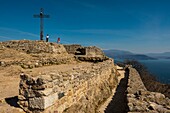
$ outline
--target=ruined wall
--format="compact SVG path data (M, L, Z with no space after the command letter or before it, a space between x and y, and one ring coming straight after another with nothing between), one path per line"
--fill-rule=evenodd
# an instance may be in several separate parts
M106 61L98 63L95 63L88 67L82 67L74 68L70 71L65 72L49 73L48 73L44 75L39 75L35 77L33 77L24 73L21 74L21 77L19 93L19 105L26 111L35 111L50 112L63 113L61 112L68 113L95 113L99 105L107 98L111 95L112 91L112 89L117 85L117 81L116 70L112 67L114 67L113 60L112 61L111 59Z
M7 67L5 66L18 65L25 69L39 67L48 65L52 65L63 64L71 62L75 60L74 56L67 53L67 52L63 45L59 44L46 42L40 41L21 40L17 41L13 41L1 42L0 45L0 66Z
M85 55L77 55L76 58L82 61L98 62L100 62L108 59L108 57L104 55L103 51L101 49L94 46L90 46L88 47L80 48L85 51Z
M46 42L42 41L38 41L24 40L17 40L13 41L9 41L3 42L0 44L3 45L5 47L15 49L19 51L22 51L28 53L36 53L34 54L43 53L54 53L61 54L59 53L66 54L67 54L67 52L64 47L63 45L59 44Z
M96 56L105 56L102 50L95 46L88 46L90 47L85 47L86 53L86 55L94 57L93 56L95 57Z
M128 89L127 87L127 97L129 109L130 112L129 113L137 112L144 113L148 112L151 113L170 113L170 99L165 97L164 95L160 93L147 91L147 90L144 85L142 81L138 72L133 68L129 66L128 68L129 70Z
M77 53L77 49L82 48L82 46L77 44L73 44L71 45L64 45L64 46L66 50L69 54L76 54Z
M75 56L75 58L79 59L77 60L92 62L100 62L106 60L108 60L108 57L106 56L105 55L101 49L95 46L84 47L80 45L64 45L64 46L69 54L74 54Z

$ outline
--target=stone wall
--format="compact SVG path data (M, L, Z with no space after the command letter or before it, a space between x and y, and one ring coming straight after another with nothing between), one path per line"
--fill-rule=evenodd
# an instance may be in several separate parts
M149 112L150 113L170 113L170 99L165 97L164 95L160 93L147 91L147 90L144 85L140 77L139 73L135 69L130 66L128 67L129 73L128 85L127 92L127 99L130 113L134 113L138 112L143 113Z
M80 45L64 45L64 46L69 54L74 54L77 59L82 61L95 62L100 62L106 60L108 60L108 57L106 56L105 55L101 49L95 46L84 47Z
M9 41L3 42L0 44L3 45L5 47L15 49L19 51L22 51L28 53L36 53L34 54L43 53L52 53L63 54L67 54L67 52L64 47L63 45L55 43L51 43L42 41L38 41L24 40L17 40L13 41Z
M48 73L43 75L39 75L35 77L30 76L25 73L20 74L21 77L19 93L19 105L26 111L31 112L35 111L39 111L47 113L51 112L60 113L95 113L99 105L107 98L111 95L112 91L112 89L117 85L117 81L116 70L112 67L114 67L113 60L112 61L111 59L106 61L98 63L93 63L91 66L87 67L80 67L74 68L70 71L64 72Z
M94 57L93 56L95 57L96 56L105 56L102 50L99 48L95 46L88 46L90 47L85 47L86 53L86 55Z
M81 54L83 55L77 55L76 58L82 61L98 62L100 62L108 59L107 55L106 57L105 55L101 49L97 47L93 46L88 46L90 47L86 47L79 49L82 51L84 51L82 52L86 55Z
M76 54L77 53L77 49L82 48L82 46L77 44L73 44L71 45L64 45L64 46L66 50L69 54Z
M67 53L67 52L63 45L59 44L46 42L40 41L21 40L20 40L18 41L14 41L0 42L0 66L7 67L5 66L18 65L25 69L39 67L48 65L52 65L63 64L71 62L75 60L74 56Z
M3 61L1 58L0 65L0 66L5 67L13 65L18 65L22 67L24 69L30 69L44 66L55 65L70 63L76 59L72 56L62 56L62 57L60 56L56 57L58 56L50 57L43 57L45 58L41 57L41 59L38 55L38 58L28 59L17 60Z

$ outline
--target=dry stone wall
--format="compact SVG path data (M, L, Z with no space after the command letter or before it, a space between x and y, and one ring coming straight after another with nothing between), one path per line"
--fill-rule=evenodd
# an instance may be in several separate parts
M77 55L76 58L82 61L87 61L96 62L100 62L108 59L107 55L106 57L105 55L101 49L97 47L93 46L88 46L90 47L84 47L79 50L82 51L83 55Z
M35 57L31 59L12 60L6 61L1 60L0 62L0 66L5 67L13 65L18 65L25 69L30 69L44 66L55 65L70 63L75 60L74 56L61 56L63 57L59 56L45 57L41 57L41 59L39 55L36 59Z
M135 69L130 66L128 67L129 73L128 85L127 92L127 98L129 110L130 111L129 113L162 113L170 113L170 99L166 97L162 94L160 93L147 91L147 90L144 85L140 77L139 73Z
M64 46L66 50L69 54L76 54L77 53L77 49L82 48L82 46L77 44L73 44L71 45L64 45Z
M16 41L12 41L2 42L1 45L2 46L9 48L16 49L16 50L25 52L29 54L34 53L36 54L41 53L48 53L67 54L67 52L64 47L63 45L59 44L46 42L42 41L38 41L24 40L14 40Z
M14 65L18 65L25 69L39 67L48 65L61 64L69 63L75 60L74 55L72 55L68 54L64 46L60 44L46 42L40 41L21 40L20 40L18 41L13 41L1 42L0 45L0 66L6 67L7 66Z
M112 91L112 89L117 85L117 81L116 70L112 67L114 67L113 60L112 61L111 59L106 61L98 63L95 63L88 67L77 67L72 69L71 71L65 72L48 73L43 75L39 75L35 77L33 77L24 73L21 74L21 77L19 93L19 104L25 111L30 112L34 112L39 111L47 113L51 112L60 113L94 113L100 104L107 98L111 95Z
M74 44L72 45L64 45L64 46L69 54L74 54L77 59L82 61L95 62L101 62L105 60L108 60L108 57L106 56L105 55L101 49L95 46L84 47L80 45L76 45Z

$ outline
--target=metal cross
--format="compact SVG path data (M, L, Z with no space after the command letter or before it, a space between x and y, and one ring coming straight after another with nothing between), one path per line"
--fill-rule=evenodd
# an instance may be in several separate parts
M38 15L33 15L35 19L36 18L40 18L40 40L43 40L43 26L44 22L43 24L43 18L49 18L50 16L49 15L45 15L42 7L40 10L40 14Z

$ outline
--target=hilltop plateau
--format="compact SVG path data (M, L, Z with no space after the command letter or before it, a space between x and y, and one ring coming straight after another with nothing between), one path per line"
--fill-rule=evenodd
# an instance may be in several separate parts
M137 71L131 66L120 67L114 64L114 59L109 58L104 54L100 48L94 46L86 47L77 44L69 45L65 45L41 41L20 40L0 42L0 113L9 113L40 112L47 113L51 112L58 113L108 113L144 112L167 113L170 111L170 100L161 93L147 91ZM145 105L142 108L141 105Z

